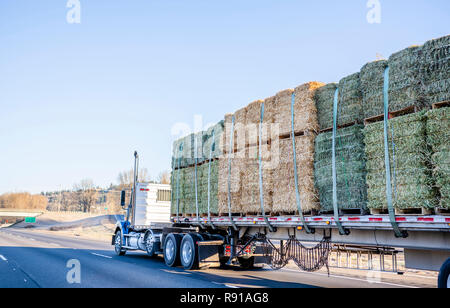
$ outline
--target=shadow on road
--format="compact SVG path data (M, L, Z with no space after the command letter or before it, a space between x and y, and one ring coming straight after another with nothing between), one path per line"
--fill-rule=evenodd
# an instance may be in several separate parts
M118 256L111 250L80 249L68 248L19 247L14 246L0 246L0 254L6 257L7 261L0 260L0 272L1 280L0 287L102 287L125 287L182 288L221 288L231 285L247 287L292 288L311 288L315 286L294 282L284 281L286 274L265 269L242 270L237 268L223 269L215 268L197 271L186 271L181 268L170 268L165 265L162 257L150 258L144 253L130 252L125 256ZM68 263L72 258L80 261L82 273L82 283L78 285L69 284L66 277L69 270ZM268 275L268 271L273 278L261 277ZM19 281L28 280L28 285ZM294 277L290 274L290 280Z

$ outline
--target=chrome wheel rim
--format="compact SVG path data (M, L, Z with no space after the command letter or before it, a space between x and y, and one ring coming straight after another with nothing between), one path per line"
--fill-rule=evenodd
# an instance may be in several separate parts
M115 243L115 249L118 254L121 250L121 234L120 232L116 234Z
M166 245L166 249L165 254L166 255L168 260L172 260L174 255L175 247L175 246L172 239L169 239Z
M193 254L192 248L189 242L187 241L183 243L182 252L182 256L184 264L186 264L186 265L190 263L192 258L192 254Z
M152 252L154 240L152 235L150 233L147 238L146 244L147 250L148 251L150 252L151 250Z

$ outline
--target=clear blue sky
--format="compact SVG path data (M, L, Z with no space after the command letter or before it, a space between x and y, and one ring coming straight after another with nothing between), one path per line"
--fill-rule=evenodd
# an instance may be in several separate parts
M117 181L118 172L132 168L132 154L135 149L140 152L143 165L155 178L159 172L170 168L171 144L175 137L170 134L174 123L183 122L193 126L194 114L202 115L205 123L222 120L224 114L235 110L254 100L271 96L280 90L313 80L332 82L357 71L367 62L375 59L377 53L387 57L392 53L413 44L421 44L429 39L450 34L450 0L381 0L381 24L368 24L366 0L327 1L269 0L81 0L81 24L70 24L66 22L67 0L0 0L0 193L15 191L39 192L68 188L83 178L92 178L97 185L105 186Z

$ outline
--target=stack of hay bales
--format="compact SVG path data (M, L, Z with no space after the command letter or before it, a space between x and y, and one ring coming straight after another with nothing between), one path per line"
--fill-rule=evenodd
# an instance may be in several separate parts
M384 113L384 97L383 93L384 85L384 73L389 63L385 60L380 60L378 61L371 62L363 66L360 72L360 79L362 96L363 104L363 113L365 119L380 115Z
M200 214L208 214L208 183L209 163L204 163L198 167L198 189L199 211ZM219 161L215 160L211 161L210 184L210 214L218 214L218 171Z
M260 187L259 180L259 149L257 145L255 146L251 146L246 149L246 154L245 165L243 169L242 180L242 196L241 203L242 211L247 214L254 214L261 213ZM271 213L272 207L272 197L273 191L272 174L273 170L268 168L264 168L264 162L267 162L270 158L270 147L268 143L264 143L261 148L262 160L263 197L265 214Z
M273 171L273 183L274 187L273 194L273 203L272 212L275 214L292 214L298 212L295 187L293 149L292 139L283 139L279 141L279 153L280 157L278 166ZM304 213L306 213L319 210L319 205L317 193L314 186L314 146L315 134L311 133L306 133L305 135L295 137L296 147L296 153L298 176L298 185L302 209Z
M432 149L432 156L431 161L433 168L433 177L435 181L435 184L439 191L440 200L439 203L439 207L443 209L450 209L450 142L449 144L450 136L450 107L432 110L427 113L427 136L429 144Z
M337 197L339 209L352 210L358 209L363 214L367 209L366 167L364 147L363 125L355 125L350 127L339 129L336 134L336 164L337 186ZM332 160L332 132L321 133L316 139L315 148L315 183L318 190L322 212L328 212L333 211L333 193Z
M228 203L228 190L229 168L229 157L231 154L231 165L230 188L230 192L231 210L232 214L242 213L241 201L242 193L242 174L245 167L245 151L237 151L239 152L225 154L222 159L219 160L219 191L218 200L219 214L226 214L229 212Z
M424 94L428 104L431 105L434 103L450 100L450 35L432 40L425 43L422 49L422 55L420 68L421 72L421 79L423 80L424 88Z
M259 169L259 128L261 120L261 112L263 101L258 100L249 104L246 108L247 146L245 150L245 160L242 172L242 190L241 207L243 212L254 214L261 212L260 200ZM264 168L263 173L263 187L264 209L266 213L270 212L272 207L272 181L271 170ZM261 149L263 162L270 159L270 153L268 141L270 138L270 128L263 124L262 129L262 147ZM266 117L266 111L263 116Z
M390 111L397 111L414 105L419 110L420 110L426 107L419 74L420 72L420 59L422 52L422 47L416 46L412 46L396 53L395 53L389 57L388 64L390 69L389 74L389 105Z
M171 203L171 214L176 216L177 212L177 204L179 204L179 210L178 214L183 214L184 210L183 193L182 191L184 183L184 169L174 169L172 173L173 177L171 183L172 196Z
M273 110L274 118L274 122L279 128L279 134L283 139L272 139L270 150L272 154L268 158L271 162L273 183L272 208L272 212L276 214L290 214L298 212L295 183L292 131L292 94L295 93L294 108L294 133L299 135L295 137L296 146L295 153L296 153L298 177L298 187L300 195L302 209L304 213L315 211L319 209L319 205L317 193L314 186L314 140L319 127L316 103L315 99L317 92L326 87L323 83L315 82L309 82L298 87L293 90L287 90L279 92L276 97L274 106L269 109Z
M396 209L432 209L435 205L435 198L429 164L430 151L427 145L426 134L426 122L425 111L400 117L389 120L389 145L393 198L393 204ZM364 130L367 162L368 204L369 209L387 209L385 167L384 130L383 122L377 122L366 126Z
M219 161L218 171L219 173L219 179L218 183L219 187L218 198L218 204L219 214L225 214L229 212L228 205L228 189L229 167L229 159L231 156L231 173L230 180L231 210L233 214L241 213L242 209L241 205L242 189L242 176L245 165L245 156L246 134L245 124L246 118L246 108L242 108L233 115L232 114L227 114L224 119L225 129L222 138L224 146L224 154ZM234 124L233 141L232 148L230 148L232 121L233 116L235 119Z
M336 90L338 86L335 82L324 86L318 89L315 94L315 99L317 111L318 123L321 131L332 127L333 123L333 104Z

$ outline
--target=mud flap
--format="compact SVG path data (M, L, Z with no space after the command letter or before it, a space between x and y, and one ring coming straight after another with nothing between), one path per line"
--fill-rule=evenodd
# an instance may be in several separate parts
M223 245L223 241L218 240L220 241L209 241L199 242L198 244L199 266L201 268L206 268L212 266L216 267L220 266L219 256L219 252Z

